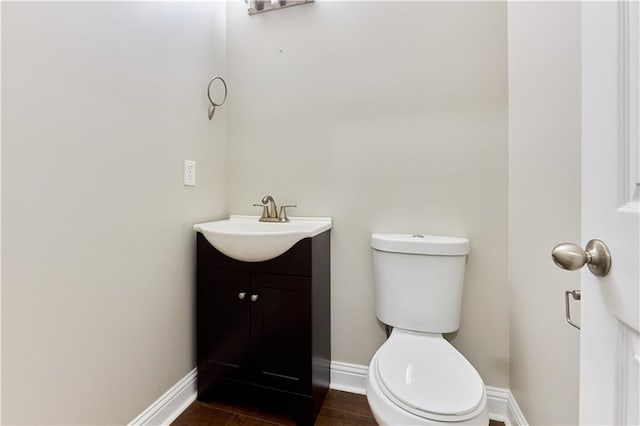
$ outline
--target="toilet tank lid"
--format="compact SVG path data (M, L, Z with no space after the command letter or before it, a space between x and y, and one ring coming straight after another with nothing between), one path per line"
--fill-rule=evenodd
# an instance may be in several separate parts
M469 252L469 239L461 237L441 236L418 234L397 234L375 233L371 237L371 246L376 250L388 252L429 255L456 256L467 255Z

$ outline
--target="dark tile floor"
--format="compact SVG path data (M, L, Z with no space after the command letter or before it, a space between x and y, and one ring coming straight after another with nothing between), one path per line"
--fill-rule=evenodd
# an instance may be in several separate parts
M196 401L172 423L172 426L257 426L264 425L295 426L295 421L289 417L241 406L218 402L207 403ZM315 424L317 426L377 426L367 403L366 396L331 390L328 394ZM503 423L491 421L490 426L504 426Z

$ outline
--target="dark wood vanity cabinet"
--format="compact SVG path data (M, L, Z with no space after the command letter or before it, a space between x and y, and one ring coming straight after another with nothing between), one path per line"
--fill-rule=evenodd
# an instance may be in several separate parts
M288 412L296 417L298 424L313 424L328 390L330 375L330 235L328 231L311 238L303 239L282 255L264 262L242 262L229 258L211 246L201 233L197 233L197 327L198 399L204 401L220 399L240 401L263 409Z

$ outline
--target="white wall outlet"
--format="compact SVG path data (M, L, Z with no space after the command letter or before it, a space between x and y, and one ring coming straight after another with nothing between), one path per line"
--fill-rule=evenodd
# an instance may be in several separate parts
M184 162L184 186L196 186L196 161L186 160Z

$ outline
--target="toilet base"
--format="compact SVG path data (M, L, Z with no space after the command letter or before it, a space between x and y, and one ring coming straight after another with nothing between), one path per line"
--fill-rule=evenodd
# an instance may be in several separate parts
M455 426L462 425L487 426L489 423L488 408L486 404L483 410L476 417L463 421L458 421L446 422L431 420L420 417L406 411L399 407L385 396L372 374L372 369L374 365L376 356L375 355L369 367L369 372L367 376L367 382L366 389L367 397L370 407L375 419L380 426L410 426L455 424Z

